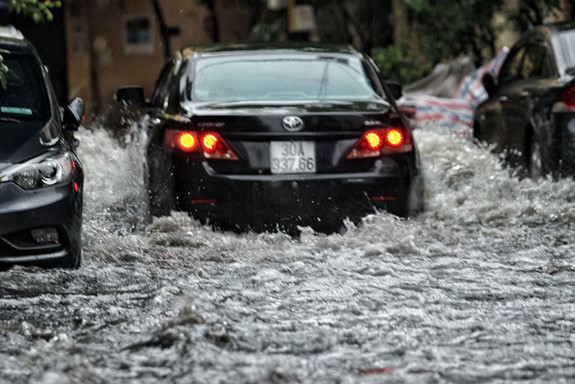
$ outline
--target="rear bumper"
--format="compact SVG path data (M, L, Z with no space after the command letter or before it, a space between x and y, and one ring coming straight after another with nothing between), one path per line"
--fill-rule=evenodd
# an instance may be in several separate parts
M176 166L175 173L177 202L178 208L189 211L196 217L202 220L226 221L243 224L268 224L273 226L279 223L316 226L327 221L339 221L343 218L357 219L368 213L373 213L378 210L385 210L401 216L408 216L411 205L416 211L423 201L412 201L423 199L423 180L416 167L400 167L396 165L382 164L369 172L350 174L233 175L218 175L206 162L194 165Z
M15 184L11 183L0 183L0 263L18 264L41 263L53 260L59 260L79 251L82 220L82 203L81 192L74 191L72 182L32 191L25 191ZM40 241L32 235L32 230L41 230L49 229L57 232L57 239L52 238L45 241Z

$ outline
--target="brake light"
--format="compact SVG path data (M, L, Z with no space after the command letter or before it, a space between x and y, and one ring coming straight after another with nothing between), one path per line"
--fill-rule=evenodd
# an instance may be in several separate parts
M187 152L193 150L197 145L197 141L195 137L196 136L191 133L185 132L181 134L180 135L178 139L178 145L182 150Z
M371 130L364 133L347 156L347 159L356 159L377 157L383 154L393 154L409 152L413 149L411 137L408 130L397 127Z
M401 147L404 144L405 140L405 136L404 134L401 130L394 128L388 130L385 136L385 141L390 147L395 148Z
M365 138L367 146L370 150L375 151L379 150L381 147L383 142L381 134L377 132L372 131L365 134Z
M174 130L172 129L165 132L165 139L166 145L170 148L179 150L186 153L199 152L203 153L204 157L209 159L232 160L238 160L237 156L230 147L219 134L215 132L199 133L192 131Z
M209 134L204 135L202 139L202 144L205 151L211 152L215 151L219 140L214 134L209 133Z
M192 131L168 130L165 133L165 141L167 146L174 149L178 149L184 152L190 153L191 152L198 151L200 148L198 138L196 133Z
M200 134L201 138L201 145L203 149L204 156L209 159L232 160L238 160L237 156L230 147L225 141L218 133L214 132L208 132Z
M372 201L377 202L396 201L398 200L398 197L394 195L375 195L370 197Z
M552 111L555 112L562 112L571 111L575 110L575 87L570 87L563 90L559 93L557 101L553 104Z

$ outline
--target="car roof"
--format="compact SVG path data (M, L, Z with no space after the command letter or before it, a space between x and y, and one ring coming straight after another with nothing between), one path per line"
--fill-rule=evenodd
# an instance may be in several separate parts
M536 26L526 32L522 36L520 40L528 40L538 36L541 36L548 40L550 40L555 36L559 35L563 32L571 30L575 30L575 21L569 20L567 21L551 22Z
M350 45L336 45L301 43L249 43L247 44L217 44L201 46L188 46L181 49L178 53L185 59L191 56L202 57L230 55L260 54L264 53L283 54L291 54L295 53L308 54L308 53L359 56L362 54Z
M3 39L11 39L19 41L24 41L25 39L22 33L17 29L13 26L9 25L7 26L0 26L0 38Z
M556 22L544 24L541 27L551 32L552 33L559 33L568 30L575 30L575 21L571 20L566 21Z
M537 26L526 32L516 44L516 46L532 41L536 41L542 38L551 44L552 49L552 53L555 59L558 70L560 74L564 74L569 67L569 66L565 60L565 48L570 49L570 47L566 47L561 41L560 36L567 31L575 30L575 21L567 20L569 21L563 21L547 23Z
M7 26L0 26L0 45L3 49L7 49L14 52L25 53L31 53L36 54L34 48L21 32L13 26L9 25Z

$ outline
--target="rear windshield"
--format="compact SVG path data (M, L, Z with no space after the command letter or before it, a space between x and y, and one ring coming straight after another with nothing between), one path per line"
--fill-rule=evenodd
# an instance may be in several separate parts
M566 62L566 68L575 68L575 50L572 48L575 47L575 30L570 30L559 33L560 42L565 62Z
M7 79L7 83L5 87L0 85L0 117L11 118L22 120L43 120L48 118L48 108L47 95L39 63L32 57L28 55L12 54L7 54L3 53L4 63L8 67Z
M372 100L379 97L372 88L362 66L359 58L311 56L262 55L257 56L224 58L207 58L197 61L192 92L192 100L202 102L272 100Z

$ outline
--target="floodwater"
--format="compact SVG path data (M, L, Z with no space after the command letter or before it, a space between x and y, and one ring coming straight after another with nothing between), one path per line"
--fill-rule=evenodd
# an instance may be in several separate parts
M76 271L16 267L0 276L0 383L439 383L498 383L509 382L552 383L575 382L575 259L574 255L575 183L571 180L520 180L507 171L489 150L439 130L426 128L415 132L425 169L427 211L413 220L403 220L383 213L366 217L360 227L349 223L341 234L323 235L304 228L298 239L281 233L241 234L213 232L180 213L147 223L141 181L141 160L134 142L120 145L103 130L80 130L80 154L86 167L83 267Z

